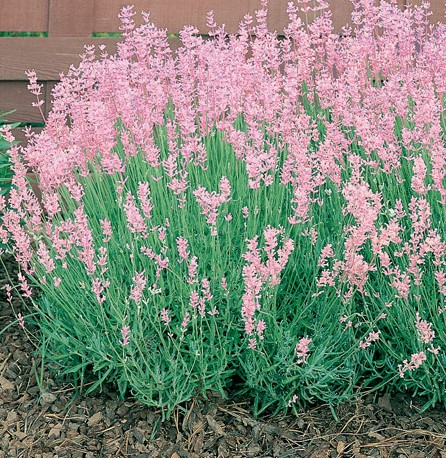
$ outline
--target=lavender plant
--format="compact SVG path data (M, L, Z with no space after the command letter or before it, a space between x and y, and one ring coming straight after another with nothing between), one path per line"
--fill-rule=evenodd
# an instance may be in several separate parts
M9 210L2 199L2 238L11 240L23 273L16 289L29 298L35 289L34 311L47 359L61 375L71 375L82 387L88 379L90 391L112 381L124 396L128 389L144 402L170 411L181 402L214 391L249 396L257 414L269 407L297 409L317 400L335 404L376 389L397 389L427 395L426 406L445 401L445 300L446 288L444 115L446 26L427 27L427 4L400 11L395 3L354 2L353 29L344 28L342 40L335 32L325 2L288 4L289 23L281 40L267 28L267 1L254 18L245 15L237 35L227 35L208 13L210 41L201 38L194 27L185 27L180 35L182 45L174 56L164 33L144 14L144 24L136 28L130 6L121 11L123 39L114 57L88 46L80 66L70 70L53 91L54 104L42 133L30 137L27 147L11 147L14 176ZM30 190L25 175L27 167L35 171L43 194L40 202ZM36 74L30 71L30 91L40 97ZM315 17L305 24L300 16Z
M8 151L12 144L12 142L10 142L0 134L0 196L6 197L11 189L13 172L12 172L10 159ZM10 112L6 113L0 113L0 126L8 121L6 119L6 116L12 113ZM0 255L2 255L8 248L6 244L0 242ZM17 123L10 124L10 129L16 128L21 124ZM14 139L10 139L11 141ZM1 214L0 219L1 221Z

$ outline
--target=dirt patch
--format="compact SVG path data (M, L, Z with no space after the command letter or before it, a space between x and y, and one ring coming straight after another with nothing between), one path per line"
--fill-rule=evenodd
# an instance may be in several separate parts
M184 458L305 457L318 458L351 457L446 458L446 416L443 409L437 408L421 414L420 407L424 401L401 395L376 397L368 397L354 404L340 406L335 409L337 422L328 406L316 406L296 416L290 415L284 418L264 417L256 420L249 414L249 405L215 398L205 401L194 400L176 411L170 421L162 422L161 412L146 407L132 398L120 401L112 390L93 396L78 396L72 387L57 385L41 367L39 358L33 355L33 348L20 327L15 324L7 329L0 337L0 458L56 458L137 457ZM5 298L5 290L0 289L0 330L16 319ZM7 260L8 270L14 275L15 263ZM4 271L0 279L1 287L6 283ZM20 303L14 303L16 312L20 311Z

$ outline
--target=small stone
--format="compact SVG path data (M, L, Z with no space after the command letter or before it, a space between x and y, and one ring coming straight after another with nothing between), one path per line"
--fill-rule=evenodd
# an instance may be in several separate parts
M18 419L18 415L15 411L12 411L8 412L6 420L9 424L16 422Z
M390 395L387 393L380 397L378 399L378 406L384 410L388 412L393 412L393 409L391 404Z
M133 434L135 438L138 443L142 444L144 443L146 439L145 434L146 433L144 429L137 427L135 427L133 431Z
M118 416L124 417L122 416L124 416L129 412L129 408L124 404L118 408L116 412Z
M43 404L49 404L53 403L56 399L58 397L54 394L49 392L45 392L41 394L40 401Z
M89 427L91 427L97 424L103 419L103 415L102 412L97 412L89 418L88 423L87 423Z
M49 438L57 439L60 436L62 428L62 425L58 424L52 428L49 432Z

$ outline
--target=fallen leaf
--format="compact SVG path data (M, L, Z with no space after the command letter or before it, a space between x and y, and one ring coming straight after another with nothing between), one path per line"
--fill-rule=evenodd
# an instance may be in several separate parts
M14 386L10 381L5 378L1 376L0 377L0 387L2 391L12 390L14 387Z
M355 458L367 458L367 455L361 453L360 450L360 444L358 440L356 439L354 444L352 448L352 451Z
M367 433L367 436L371 438L375 439L379 441L385 440L385 437L377 432L371 431Z
M206 418L208 423L210 427L216 434L221 435L225 435L225 432L221 426L212 416L208 415L206 415Z
M345 443L343 441L339 441L337 445L337 446L336 450L338 454L342 454L344 452L345 448Z
M26 436L27 438L27 433L21 431L17 431L13 433L19 440L23 440Z
M318 448L317 450L313 451L309 458L327 458L329 457L330 451L328 447L324 447L322 448Z

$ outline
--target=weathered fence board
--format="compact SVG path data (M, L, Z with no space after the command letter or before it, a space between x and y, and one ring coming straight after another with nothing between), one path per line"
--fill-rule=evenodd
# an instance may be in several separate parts
M0 85L0 112L8 112L14 110L16 110L7 116L8 121L13 122L19 121L22 122L43 122L42 118L38 109L32 106L32 103L36 101L36 97L28 91L26 82L20 81L3 81ZM47 83L43 81L44 89L43 94L45 97L45 88Z
M78 2L71 0L49 0L49 17L48 32L50 37L90 37L93 31L95 2L92 0L82 0L82 2Z
M66 71L70 65L78 63L80 60L79 56L84 52L84 45L88 44L101 43L107 42L109 49L115 49L115 43L120 40L116 38L108 39L94 38L90 37L59 37L37 38L0 38L0 43L4 43L4 47L0 54L0 80L28 80L25 71L31 69L35 69L40 80L55 80L59 79L59 75L62 71Z
M222 0L134 0L131 4L135 5L135 10L138 14L142 11L149 11L151 20L158 26L167 30L171 33L178 33L186 25L192 25L198 28L199 32L204 34L208 32L206 21L206 12L213 10L217 24L224 24L228 33L234 33L238 31L239 25L245 14L255 15L255 11L259 9L261 5L260 0ZM94 32L118 32L120 23L118 18L118 14L121 8L127 2L118 0L95 0L95 13ZM281 33L288 22L286 11L289 0L274 0L269 3L268 25L271 30ZM352 8L352 3L348 0L331 0L334 26L338 32L349 21ZM404 0L398 0L402 7ZM137 15L136 22L141 21ZM311 12L307 18L311 19Z
M48 30L48 9L49 5L48 0L0 0L0 31L34 32L43 32Z

